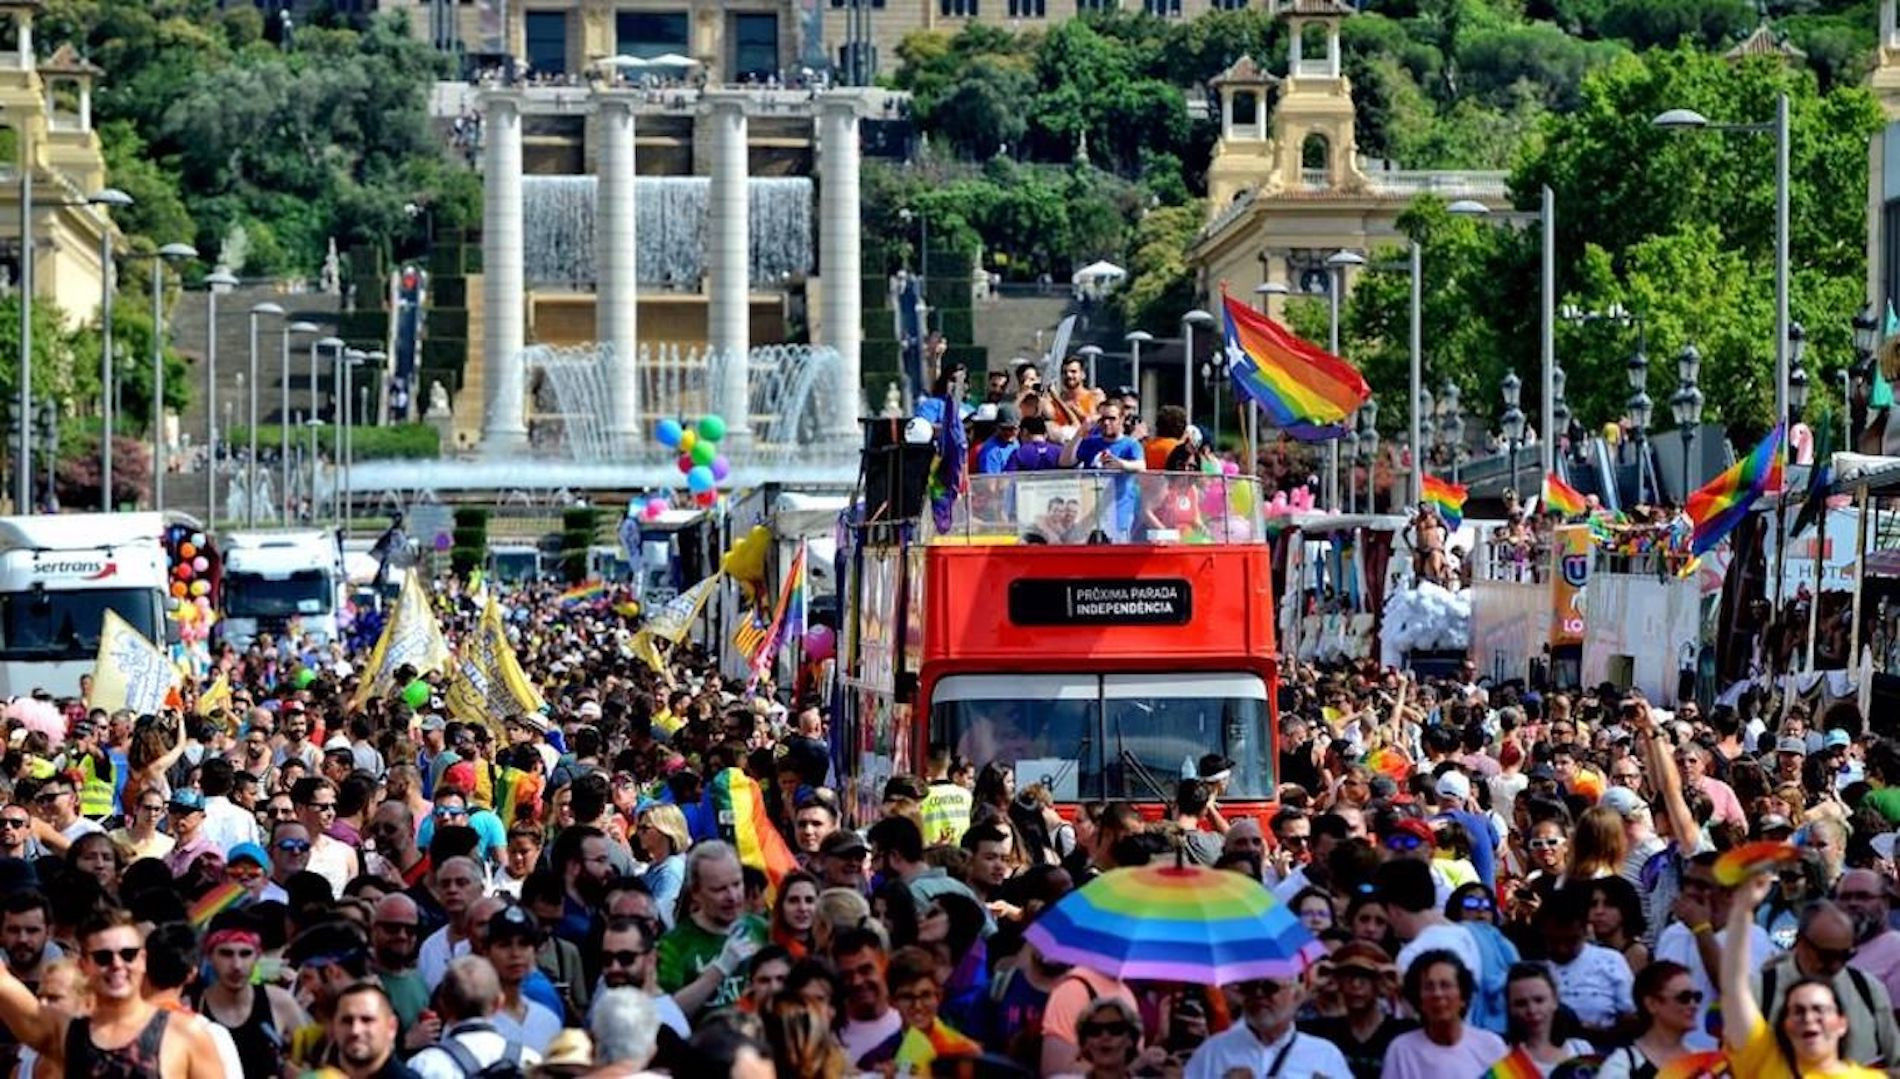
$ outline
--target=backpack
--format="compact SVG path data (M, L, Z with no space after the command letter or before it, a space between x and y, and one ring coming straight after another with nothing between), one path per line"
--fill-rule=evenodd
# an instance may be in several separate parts
M437 1044L450 1058L467 1079L523 1079L525 1072L523 1065L524 1048L517 1042L508 1038L499 1059L485 1066L481 1065L470 1049L459 1041L456 1035L464 1032L485 1031L499 1033L490 1025L483 1022L460 1025L455 1032L442 1038Z

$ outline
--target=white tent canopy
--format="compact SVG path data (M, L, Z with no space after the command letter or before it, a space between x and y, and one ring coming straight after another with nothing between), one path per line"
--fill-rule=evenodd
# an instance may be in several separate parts
M1104 284L1121 280L1128 275L1125 269L1105 260L1100 260L1076 271L1072 277L1072 283L1077 285Z

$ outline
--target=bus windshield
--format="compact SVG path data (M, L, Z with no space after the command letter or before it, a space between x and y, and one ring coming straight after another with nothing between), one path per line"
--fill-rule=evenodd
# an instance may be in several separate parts
M36 590L0 593L0 658L12 660L57 661L86 660L96 658L105 611L110 608L149 641L164 642L165 634L158 622L157 596L153 589L121 588L58 591Z
M223 604L227 615L240 618L277 617L325 614L332 608L331 579L319 570L299 570L282 577L240 572L227 573L224 582Z
M1019 787L1042 782L1059 802L1117 799L1171 801L1180 777L1193 774L1201 756L1216 752L1235 761L1226 796L1229 800L1267 800L1276 794L1266 687L1256 674L1239 672L1198 674L955 675L944 679L933 691L931 739L952 744L960 756L979 764L1000 760L1014 764Z

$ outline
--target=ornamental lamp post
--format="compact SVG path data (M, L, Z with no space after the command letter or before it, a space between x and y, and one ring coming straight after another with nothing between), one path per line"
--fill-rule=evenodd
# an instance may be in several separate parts
M1685 344L1678 357L1678 374L1679 388L1671 398L1671 409L1682 439L1684 460L1681 496L1685 501L1694 487L1694 470L1693 449L1704 406L1704 396L1698 385L1701 356L1693 344Z

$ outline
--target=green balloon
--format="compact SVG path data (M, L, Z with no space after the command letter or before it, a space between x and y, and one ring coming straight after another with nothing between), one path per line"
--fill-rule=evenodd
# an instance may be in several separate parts
M707 442L716 443L724 438L727 430L726 423L722 417L716 414L709 414L699 419L696 428L700 439ZM700 463L710 463L710 457L708 461Z
M710 467L717 456L717 448L714 442L702 439L695 444L690 454L693 461L696 465Z
M299 689L307 688L316 679L316 673L313 669L305 667L299 670L296 675L294 681L295 686Z
M430 700L430 686L425 682L418 679L410 683L402 690L403 701L412 708L420 708Z

